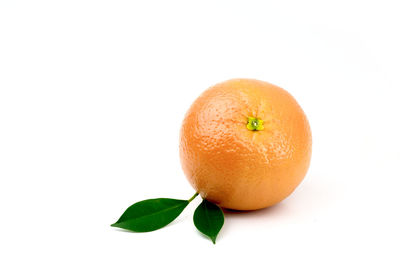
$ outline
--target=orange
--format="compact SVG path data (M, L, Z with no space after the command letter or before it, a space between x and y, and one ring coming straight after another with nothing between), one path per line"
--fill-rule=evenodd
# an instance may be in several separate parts
M196 191L204 198L226 208L238 210L252 210L264 208L276 204L291 194L303 179L309 167L312 143L310 127L304 112L294 98L285 90L269 83L257 80L247 79L233 79L218 84L205 91L192 105L185 116L180 133L180 157L183 170L187 178Z

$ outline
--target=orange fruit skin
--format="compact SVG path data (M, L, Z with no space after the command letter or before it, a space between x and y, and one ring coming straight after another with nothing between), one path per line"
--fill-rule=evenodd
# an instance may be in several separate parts
M187 178L196 191L204 198L226 208L238 210L254 210L272 206L290 195L303 179L308 169L310 163L312 142L310 126L304 112L294 98L285 90L269 83L257 80L247 79L233 79L218 84L208 89L196 99L185 116L180 133L180 157L183 170ZM262 130L252 131L246 128L249 117L259 118L264 121Z

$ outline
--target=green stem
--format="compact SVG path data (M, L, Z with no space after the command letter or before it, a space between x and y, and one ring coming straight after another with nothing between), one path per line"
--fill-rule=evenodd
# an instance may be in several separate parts
M189 203L200 194L197 192L188 200Z

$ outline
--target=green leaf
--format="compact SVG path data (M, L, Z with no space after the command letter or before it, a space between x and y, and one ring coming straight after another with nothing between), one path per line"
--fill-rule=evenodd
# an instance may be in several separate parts
M224 215L220 207L213 203L203 199L202 203L196 208L193 218L194 223L197 229L204 234L210 238L215 245L217 236L224 223Z
M184 209L189 204L189 200L183 200L163 198L158 198L156 199L150 199L138 202L129 207L122 215L117 222L111 225L111 226L125 229L137 232L147 232L159 229L167 225L175 219Z

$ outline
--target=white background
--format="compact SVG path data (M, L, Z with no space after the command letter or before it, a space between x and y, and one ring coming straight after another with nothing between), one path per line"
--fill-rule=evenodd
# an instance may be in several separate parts
M144 1L0 1L0 266L338 266L399 266L400 142L399 114L400 62L400 21L398 1ZM158 231L141 234L127 232L110 227L128 206L143 199L156 197L189 198L194 192L181 171L178 150L180 125L187 108L204 89L220 81L237 77L261 79L279 85L293 94L307 114L313 131L313 155L311 167L304 181L290 197L272 208L248 213L226 214L225 223L215 245L198 233L192 222L192 214L199 199L193 202L174 223Z

